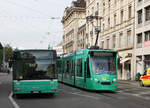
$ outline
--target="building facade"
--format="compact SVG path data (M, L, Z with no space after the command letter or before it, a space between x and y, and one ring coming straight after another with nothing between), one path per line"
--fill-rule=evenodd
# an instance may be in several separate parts
M134 62L135 66L134 66L135 68L135 74L138 73L139 73L143 74L146 69L150 67L150 0L134 0L136 1L135 4L136 9L135 10L135 56L134 60L135 58L135 64Z
M96 29L98 29L100 26L100 20L95 18L87 20L86 25L86 48L88 48L95 45L96 38L97 34ZM101 5L102 0L86 0L86 18L90 16L101 16L100 9L101 11L101 8L100 3Z
M64 12L64 15L62 19L63 29L63 52L66 53L72 52L85 47L84 42L85 38L85 34L86 26L85 28L86 23L85 14L85 10L86 2L83 0L76 0L78 1L73 1L71 6L66 8Z

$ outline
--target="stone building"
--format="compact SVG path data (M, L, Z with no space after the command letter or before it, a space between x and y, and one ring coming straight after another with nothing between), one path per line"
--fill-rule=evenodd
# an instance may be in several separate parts
M73 1L70 7L67 7L64 12L64 15L61 22L62 22L63 26L63 52L66 53L72 52L85 47L84 43L85 39L86 22L85 15L85 10L86 2L83 0L76 0L78 1Z
M135 8L136 6L135 11L135 59L134 57L135 61L134 64L135 70L135 74L138 73L139 73L143 74L146 69L149 68L150 68L150 0L134 0L136 1L135 4Z
M102 20L101 21L97 19L93 19L92 23L87 23L86 45L89 46L95 45L94 44L96 38L96 34L95 31L96 27L100 27L101 28L101 32L99 36L99 39L98 44L101 48L106 49L114 49L118 51L119 53L120 62L118 74L118 79L129 80L134 79L135 75L134 74L134 64L133 66L134 60L134 55L133 57L134 49L134 36L135 32L134 21L134 0L86 0L86 17L91 15L92 16L98 16L102 17ZM100 25L101 23L101 27Z

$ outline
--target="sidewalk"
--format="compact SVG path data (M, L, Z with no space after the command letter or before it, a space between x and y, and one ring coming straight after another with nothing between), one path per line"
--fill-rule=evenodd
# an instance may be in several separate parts
M121 84L126 84L135 86L139 86L139 81L131 80L118 80L118 83Z
M8 73L0 72L0 76L8 75Z

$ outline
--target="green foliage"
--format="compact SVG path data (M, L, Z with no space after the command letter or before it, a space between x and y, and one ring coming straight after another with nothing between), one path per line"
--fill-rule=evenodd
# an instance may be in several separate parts
M13 55L13 49L12 48L8 43L5 47L5 58L6 56L5 61L8 62Z
M5 61L8 62L13 55L13 51L12 47L8 44L6 46L1 49L0 50L0 68L2 66L3 54L3 50L5 47ZM0 49L2 45L1 44L0 42Z
M0 49L3 49L3 47L1 43L0 44Z
M1 48L0 51L0 68L2 64L3 55L3 52Z
M1 43L0 44L0 68L2 63L2 57L3 59L2 55L3 57L3 52L2 54L3 50L2 52L3 48L3 47Z

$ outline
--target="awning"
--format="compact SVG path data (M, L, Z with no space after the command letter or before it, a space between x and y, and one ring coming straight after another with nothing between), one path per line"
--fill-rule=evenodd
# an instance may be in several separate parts
M119 62L122 63L129 61L130 59L131 61L131 57L127 57L129 58L124 58L124 59Z

